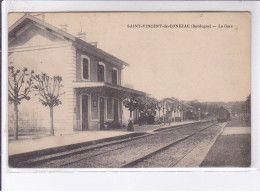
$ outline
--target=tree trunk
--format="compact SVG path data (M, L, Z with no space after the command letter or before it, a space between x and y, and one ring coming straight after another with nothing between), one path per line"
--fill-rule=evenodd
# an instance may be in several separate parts
M15 101L14 106L15 116L14 131L14 139L17 140L18 140L18 105Z
M132 118L132 110L130 110L130 118Z
M132 110L130 110L130 117L129 122L127 128L128 131L134 131L134 128L132 118Z
M51 135L54 136L54 131L53 118L53 108L51 105L50 109L50 113L51 125Z

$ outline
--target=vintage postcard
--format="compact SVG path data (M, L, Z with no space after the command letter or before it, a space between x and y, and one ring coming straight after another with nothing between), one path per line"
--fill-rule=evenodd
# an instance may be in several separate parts
M79 12L62 13L9 13L8 18L8 158L9 168L151 168L208 167L250 167L251 163L251 58L251 35L251 16L249 12Z

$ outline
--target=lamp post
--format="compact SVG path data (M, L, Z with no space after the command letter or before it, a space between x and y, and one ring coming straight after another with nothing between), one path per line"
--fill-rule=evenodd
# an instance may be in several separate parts
M163 125L165 125L165 111L166 107L165 102L163 102Z

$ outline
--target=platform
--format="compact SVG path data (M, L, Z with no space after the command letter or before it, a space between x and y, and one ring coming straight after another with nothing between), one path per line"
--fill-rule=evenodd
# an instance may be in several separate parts
M84 131L76 132L72 134L68 134L60 136L47 136L39 138L22 139L15 141L9 141L9 156L24 153L31 152L65 146L69 145L82 143L84 142L99 141L99 142L108 138L112 140L115 138L120 138L121 135L123 137L127 135L131 136L131 134L140 133L146 132L150 132L157 129L165 128L198 122L199 121L186 121L182 122L177 122L160 126L161 125L144 125L140 126L138 125L134 125L134 132L130 132L125 129L112 129L108 131Z

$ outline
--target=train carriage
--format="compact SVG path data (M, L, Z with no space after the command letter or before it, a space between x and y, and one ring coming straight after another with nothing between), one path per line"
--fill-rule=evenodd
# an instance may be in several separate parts
M217 111L216 117L218 122L225 122L229 121L231 117L230 118L230 114L228 110L223 107L220 107Z

